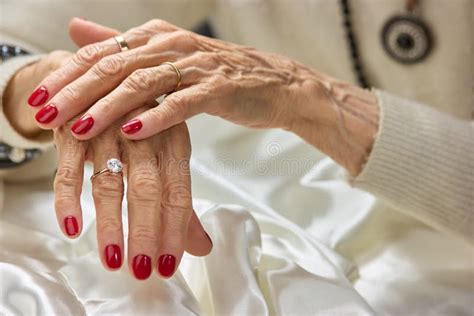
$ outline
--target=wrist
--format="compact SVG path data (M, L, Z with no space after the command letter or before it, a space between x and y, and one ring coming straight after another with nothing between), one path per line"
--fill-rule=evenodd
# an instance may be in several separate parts
M355 176L360 173L371 151L378 129L379 109L375 95L371 92L320 74L315 74L302 92L303 101L299 107L298 120L293 125L292 131L328 155L347 170L351 175Z
M28 78L25 78L25 74L30 72L23 70L28 70L28 67L33 67L31 64L20 69L12 78L8 83L4 91L3 98L3 107L2 109L9 122L18 133L27 138L33 138L43 130L38 127L34 119L34 109L26 105L26 96L28 91L29 85L25 87L23 83L28 82Z

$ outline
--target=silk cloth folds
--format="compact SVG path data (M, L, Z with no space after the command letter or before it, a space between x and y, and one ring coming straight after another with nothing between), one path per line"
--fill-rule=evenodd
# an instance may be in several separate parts
M83 195L84 229L80 238L73 240L64 238L57 227L53 206L52 179L30 183L4 183L5 197L0 224L0 239L1 315L316 315L471 315L474 310L473 251L469 246L445 236L409 217L393 210L370 194L352 188L346 183L344 171L332 161L293 135L277 130L262 131L248 130L208 116L199 116L189 122L193 146L192 173L194 205L214 243L213 253L204 258L184 256L179 272L171 280L161 281L154 275L145 282L134 281L125 264L119 272L109 272L102 268L98 254L90 182L86 181ZM123 211L126 229L126 204ZM91 172L89 168L85 176L87 180Z

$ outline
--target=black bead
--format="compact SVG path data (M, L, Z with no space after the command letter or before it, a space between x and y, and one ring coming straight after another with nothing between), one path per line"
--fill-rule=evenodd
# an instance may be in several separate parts
M397 44L401 49L408 50L412 49L414 46L415 42L412 36L406 33L402 33L400 34L399 34L396 40Z

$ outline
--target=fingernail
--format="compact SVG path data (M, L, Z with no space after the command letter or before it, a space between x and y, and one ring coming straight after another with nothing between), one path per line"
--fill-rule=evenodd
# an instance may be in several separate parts
M46 102L49 96L48 90L44 86L40 86L42 87L37 88L31 95L28 100L29 105L34 107L42 105Z
M119 269L122 263L121 247L115 244L111 244L113 245L108 245L105 249L105 257L107 266L112 269Z
M77 219L73 216L67 216L64 220L65 229L68 236L74 236L78 234L79 230Z
M35 116L36 121L40 123L46 124L49 123L54 120L58 113L58 111L55 105L51 104L49 104L40 110Z
M175 271L176 259L173 255L165 254L167 255L162 255L159 257L158 264L158 269L160 274L165 277L169 277L173 275L174 271Z
M151 267L151 259L149 256L145 255L138 255L134 257L132 266L135 277L140 280L144 280L148 278L150 275L152 270Z
M88 21L88 19L82 16L79 16L81 17L77 17L80 19L86 21Z
M76 134L77 134L81 135L86 133L91 129L94 124L94 120L92 116L88 114L86 115L85 115L79 119L72 125L71 130Z
M126 123L122 126L122 131L127 134L131 134L135 133L140 130L143 126L141 121L137 119L133 119Z

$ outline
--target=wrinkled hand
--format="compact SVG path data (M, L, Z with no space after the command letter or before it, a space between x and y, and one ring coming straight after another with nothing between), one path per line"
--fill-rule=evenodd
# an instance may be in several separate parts
M83 47L73 57L70 62L43 80L39 86L48 90L51 97L43 108L38 106L37 120L43 128L52 128L62 125L73 117L85 111L84 115L73 128L74 136L80 139L89 139L97 135L121 117L146 103L174 90L177 84L177 74L172 67L162 62L173 61L183 75L180 90L168 96L162 104L136 116L122 127L124 136L133 139L141 139L154 135L199 113L205 112L251 127L279 127L290 129L299 110L299 105L309 106L303 90L317 89L319 85L310 80L315 75L307 68L285 57L266 53L238 45L204 37L177 27L161 20L153 20L145 24L127 31L123 35L131 49L124 52L119 52L119 47L113 38ZM75 19L72 24L93 24Z
M82 187L84 164L86 160L92 160L95 170L104 168L106 160L113 157L121 158L126 164L125 172L128 183L127 195L129 215L129 233L128 262L134 275L141 280L147 278L155 266L163 277L170 277L179 264L183 251L200 256L208 254L212 247L212 243L202 227L192 208L189 173L189 161L190 149L189 136L185 124L178 125L157 136L143 141L133 142L124 139L117 131L117 123L94 139L89 141L79 141L72 136L69 130L71 122L54 129L54 137L59 156L59 164L55 184L56 213L60 227L65 234L72 238L78 237L82 229L80 198ZM123 183L121 177L105 173L94 179L93 192L97 215L97 233L101 260L107 269L117 269L121 264L124 247L121 214ZM41 131L34 121L34 112L32 108L22 105L27 103L29 93L44 77L68 61L72 54L67 52L57 51L44 56L38 61L19 70L8 84L4 95L3 110L13 127L24 136L32 137ZM109 34L95 33L95 36L109 36ZM89 35L87 40L94 40Z
M148 278L155 266L162 277L170 277L175 271L185 250L194 255L204 256L210 252L212 244L192 209L191 188L189 170L190 145L188 132L185 124L180 124L146 140L132 141L125 139L118 131L119 122L113 125L102 133L89 141L80 141L74 138L69 131L70 122L54 130L55 141L59 157L59 164L55 181L55 204L58 221L65 234L73 238L79 235L82 227L80 196L82 187L84 165L86 158L94 163L94 172L104 169L109 158L119 158L125 165L124 174L128 183L127 191L129 235L128 240L128 263L130 270L136 278L142 280ZM100 256L105 267L114 270L121 266L124 247L121 210L124 187L121 174L103 173L92 180L93 196L96 210L97 234Z
M37 61L26 66L17 71L8 84L4 92L3 99L3 110L9 121L17 131L26 137L33 137L41 131L34 119L34 115L35 111L31 108L23 106L29 98L31 92L38 84L42 80L51 73L67 63L69 59L74 54L64 51L54 51L44 56Z

